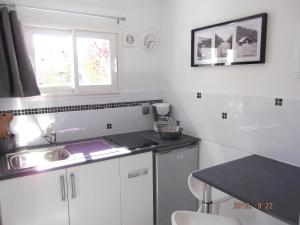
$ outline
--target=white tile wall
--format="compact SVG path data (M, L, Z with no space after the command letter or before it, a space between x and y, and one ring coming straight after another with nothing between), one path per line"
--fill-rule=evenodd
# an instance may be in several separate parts
M129 92L119 95L102 97L88 96L77 98L70 97L60 98L37 98L0 100L0 110L41 107L102 103L156 99L162 98L172 104L172 113L175 120L180 120L185 132L199 137L206 141L229 147L245 153L262 155L298 166L300 165L300 114L300 101L296 99L284 99L283 107L275 106L275 98L242 96L233 96L202 93L202 98L196 98L196 92L164 92ZM108 109L92 111L68 112L52 114L25 116L19 116L13 121L12 128L18 137L18 146L42 144L46 142L41 137L44 130L52 123L58 134L58 140L63 141L100 136L108 134L150 129L152 128L153 120L153 115L142 115L141 107ZM106 123L113 123L111 131L106 129ZM222 119L222 112L228 113L228 119Z
M196 92L165 91L163 94L163 100L172 104L172 112L175 120L179 120L186 133L198 136L204 140L222 145L250 154L258 154L294 165L300 166L300 100L294 99L284 99L283 106L275 106L275 98L267 97L234 96L202 93L202 98L198 99ZM228 119L222 119L222 112L228 113Z
M52 124L54 131L56 131L58 141L67 141L101 136L111 134L137 131L141 130L152 129L153 125L152 109L149 115L142 115L142 110L141 106L133 107L106 109L85 111L65 112L49 114L22 116L15 117L12 126L12 131L16 134L18 146L29 146L43 144L47 143L42 136L48 126ZM10 99L0 99L0 111L4 110L30 108L35 108L72 105L93 104L98 104L116 102L129 101L150 100L161 99L161 93L156 91L150 92L128 92L118 95L102 97L92 96L54 98L42 98ZM112 129L107 130L107 123L112 123Z
M240 158L253 154L258 154L295 165L300 166L300 140L297 135L300 135L300 100L284 99L282 107L275 106L275 98L252 97L246 96L235 96L217 95L202 93L202 99L196 99L196 92L178 92L180 91L171 92L167 91L163 93L163 100L172 104L173 108L172 112L175 120L180 120L185 132L199 137L203 140L200 143L199 168L203 169ZM233 199L229 201L221 204L219 214L226 216L231 216L239 219L243 225L284 225L285 223L253 208L250 210L235 210L233 206L237 199ZM228 120L222 120L222 112L228 112ZM220 191L213 194L221 195Z

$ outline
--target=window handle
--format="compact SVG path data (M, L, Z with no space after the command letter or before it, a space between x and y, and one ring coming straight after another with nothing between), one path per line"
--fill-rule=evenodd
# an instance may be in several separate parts
M117 58L114 58L113 69L115 74L118 74L118 62Z

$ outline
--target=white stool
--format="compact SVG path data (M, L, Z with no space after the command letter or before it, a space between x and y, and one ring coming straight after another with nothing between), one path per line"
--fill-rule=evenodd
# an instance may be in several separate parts
M172 214L171 218L172 222L172 225L243 225L239 221L233 218L211 214L201 213L201 206L197 212L185 211L176 211ZM202 202L203 196L203 182L195 178L190 174L188 181L188 185L191 191L196 198ZM232 197L226 194L215 189L213 189L212 201L215 201L214 205L230 200Z
M232 218L217 215L200 213L196 212L186 211L177 211L172 214L172 225L242 225L240 222Z
M195 197L201 202L202 202L203 196L203 185L204 183L198 179L194 178L191 173L188 178L188 185L190 190ZM219 210L220 204L230 200L232 197L214 188L212 188L213 213L216 214L220 213L219 212ZM197 212L201 212L202 206L201 204Z

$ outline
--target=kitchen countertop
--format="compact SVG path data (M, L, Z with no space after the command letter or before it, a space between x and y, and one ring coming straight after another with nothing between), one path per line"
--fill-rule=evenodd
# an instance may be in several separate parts
M256 155L253 155L248 157L237 160L199 171L194 172L193 176L207 184L224 192L272 216L290 224L299 225L300 201L300 168L298 167L276 161L271 159ZM259 204L262 204L262 208L259 209Z
M151 130L148 130L144 131L130 133L126 133L125 135L129 134L130 135L138 135L157 143L159 144L154 147L150 147L151 150L154 151L162 151L167 148L171 148L175 146L186 145L184 144L191 143L196 143L200 141L200 139L195 137L183 134L182 135L179 140L165 140L161 139L159 134ZM111 135L114 136L122 136L125 134L120 134L118 135ZM148 150L149 146L148 148L146 147L147 148L143 148L143 150ZM112 137L110 136L106 136L106 138Z
M66 160L59 164L59 165L52 168L37 170L37 168L31 168L13 171L7 171L7 162L4 156L0 157L0 180L5 180L25 176L31 175L44 172L62 169L95 162L128 156L131 155L143 153L151 151L155 152L163 150L167 148L177 147L188 144L193 143L198 143L201 139L186 135L183 134L178 140L162 140L158 134L151 130L144 131L134 132L127 134L135 134L151 140L159 144L155 146L142 148L137 150L133 150L127 153L119 155L110 156L103 158L92 157L85 155L81 158ZM105 136L93 138L59 143L55 146L65 145L98 140L103 140L116 148L121 147L107 140ZM43 148L52 147L49 145L45 145L41 146L37 146L17 149L18 151Z

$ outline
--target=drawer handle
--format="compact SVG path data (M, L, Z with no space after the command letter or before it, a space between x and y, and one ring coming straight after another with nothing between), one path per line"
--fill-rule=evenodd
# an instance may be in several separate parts
M130 178L130 179L145 175L147 175L149 171L147 170L149 169L142 169L138 170L132 171L128 173L128 178Z

